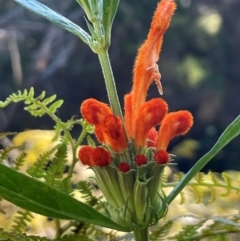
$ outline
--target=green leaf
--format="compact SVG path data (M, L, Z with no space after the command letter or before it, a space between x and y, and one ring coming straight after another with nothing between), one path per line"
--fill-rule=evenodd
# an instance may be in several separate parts
M104 30L105 38L109 47L110 44L111 29L113 21L113 20L115 16L118 6L120 0L103 0L103 26Z
M174 199L190 181L217 153L233 139L240 134L240 114L225 130L219 138L215 145L214 145L212 149L196 162L196 163L191 169L175 187L171 192L167 198L167 203L170 204Z
M89 45L90 43L90 38L89 34L80 27L68 19L54 11L46 6L35 0L13 0L18 3L30 11L45 18L53 23L58 26L74 34L79 37L82 41Z
M61 108L61 106L64 102L64 101L60 99L60 100L57 101L52 104L49 108L49 109L51 113L55 113L60 106Z
M73 198L69 195L52 187L48 185L23 174L16 171L0 163L0 196L9 201L24 209L46 216L62 219L73 220L90 223L117 230L122 231L129 231L128 228L120 226L120 225L114 222L88 205L77 200Z

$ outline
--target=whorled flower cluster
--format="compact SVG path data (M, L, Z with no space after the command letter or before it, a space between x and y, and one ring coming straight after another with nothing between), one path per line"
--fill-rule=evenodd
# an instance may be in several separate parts
M124 97L125 109L124 121L119 117L114 115L110 107L106 104L93 99L88 99L83 102L80 109L81 114L88 123L94 125L95 129L95 134L98 140L103 145L96 147L86 146L82 146L79 152L79 158L82 163L92 168L96 175L96 180L107 201L106 208L107 214L115 221L124 226L135 228L144 228L157 222L167 212L167 207L164 194L161 190L161 179L164 167L170 164L170 157L167 151L168 144L173 137L185 134L193 124L193 119L191 113L184 110L168 113L168 104L161 98L156 98L146 101L147 92L150 85L155 81L158 87L160 94L162 94L162 88L160 80L161 76L156 63L158 60L163 40L163 36L169 25L176 6L173 0L162 0L158 5L152 20L151 27L147 39L140 48L137 55L133 72L133 84L132 91ZM158 130L155 128L160 126Z

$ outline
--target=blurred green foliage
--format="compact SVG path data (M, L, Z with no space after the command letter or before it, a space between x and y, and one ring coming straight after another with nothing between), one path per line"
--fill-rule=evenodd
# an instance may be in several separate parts
M239 99L240 79L239 65L240 61L240 37L238 23L240 19L239 11L240 1L236 0L229 1L205 0L200 1L178 0L178 7L170 27L165 36L162 52L159 63L164 93L163 97L169 104L170 110L187 109L193 113L195 120L193 129L187 134L187 138L197 143L190 154L184 156L185 151L180 151L177 159L180 169L187 171L197 159L210 149L226 126L240 113ZM6 1L0 0L0 99L3 100L13 92L34 86L36 93L46 90L48 95L56 94L65 101L58 114L64 121L75 115L79 116L79 105L85 99L91 97L107 102L107 96L101 71L97 56L92 53L90 49L75 36L57 27L45 20L25 10L11 0ZM113 26L110 56L121 102L124 94L130 91L133 63L138 48L145 39L157 1L150 0L133 1L121 0ZM21 131L25 129L51 129L53 124L49 118L34 119L22 110L21 104L16 104L0 111L0 132L9 131ZM239 150L240 142L239 137L223 150L204 170L211 169L215 171L222 171L228 169L240 169L240 155ZM86 29L83 11L74 0L61 1L57 0L40 1ZM180 137L171 143L169 151L177 150L177 145L182 139ZM149 92L149 97L158 96L157 90L154 85ZM186 145L180 149L190 146Z

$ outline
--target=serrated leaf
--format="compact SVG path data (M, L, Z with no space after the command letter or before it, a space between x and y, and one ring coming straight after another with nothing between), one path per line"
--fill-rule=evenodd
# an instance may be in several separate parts
M122 231L129 231L128 228L123 227L95 210L89 206L73 198L65 193L54 188L48 185L23 174L16 171L0 163L0 196L18 206L33 212L50 217L62 219L73 220L90 223L117 230Z
M45 106L52 102L56 99L56 95L57 94L53 95L47 98L42 101L42 104L46 105Z
M82 41L89 45L90 41L90 37L89 34L80 27L68 19L54 11L48 7L39 2L35 0L13 0L18 3L30 11L44 18L45 18L56 25L74 34L79 37Z
M60 100L57 101L52 104L49 108L49 109L51 113L55 113L58 108L62 106L60 105L62 105L64 101L60 99Z
M45 97L46 93L46 91L42 91L42 93L36 98L39 100L43 99ZM33 88L32 86L30 90Z
M31 87L28 94L29 97L32 98L34 97L34 89L35 88Z

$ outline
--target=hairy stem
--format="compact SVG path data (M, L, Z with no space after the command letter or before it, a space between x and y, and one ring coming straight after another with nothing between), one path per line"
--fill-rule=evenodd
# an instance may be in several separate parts
M116 87L110 62L108 54L107 49L102 49L98 51L99 62L100 61L104 77L107 91L108 96L111 108L112 108L114 114L118 116L122 119L123 119L123 117L121 109Z

